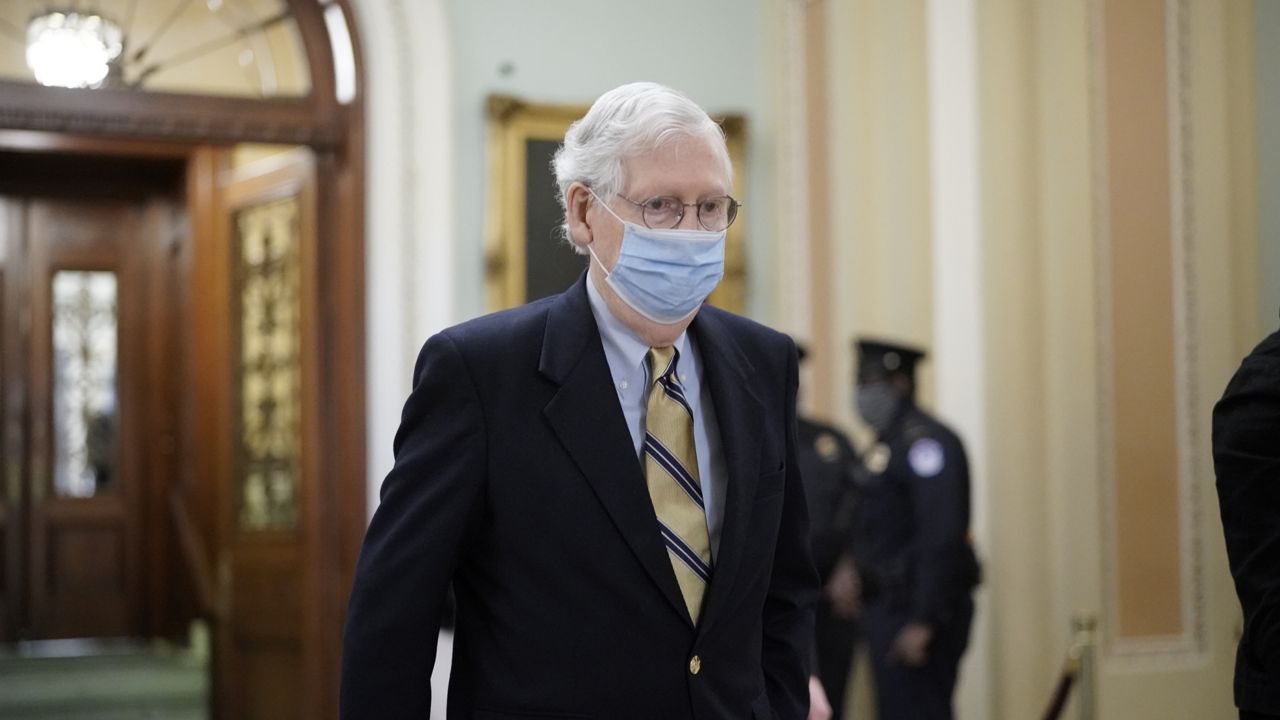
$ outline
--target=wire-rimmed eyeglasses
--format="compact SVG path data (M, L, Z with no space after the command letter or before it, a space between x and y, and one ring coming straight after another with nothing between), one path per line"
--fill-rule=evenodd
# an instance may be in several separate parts
M731 196L725 195L705 198L693 203L683 203L680 199L673 196L655 196L642 201L637 201L620 194L617 196L641 209L644 224L651 229L675 229L682 221L688 207L697 207L697 216L699 223L705 230L717 232L727 229L734 221L742 205Z

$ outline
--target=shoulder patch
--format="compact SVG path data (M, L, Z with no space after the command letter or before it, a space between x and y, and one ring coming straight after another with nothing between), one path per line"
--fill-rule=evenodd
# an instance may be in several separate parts
M932 438L924 438L915 441L908 450L908 461L913 471L919 476L923 478L933 477L942 471L945 466L945 453L940 443Z

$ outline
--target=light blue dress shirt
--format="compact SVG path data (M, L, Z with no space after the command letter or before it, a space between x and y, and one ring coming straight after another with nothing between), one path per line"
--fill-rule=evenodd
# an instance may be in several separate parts
M679 354L677 373L693 411L695 449L706 511L709 542L713 558L717 557L724 513L724 503L727 473L714 406L709 390L702 381L700 353L688 333L684 331L673 344ZM633 440L637 460L642 462L641 456L647 407L648 365L646 357L650 347L614 316L590 278L586 282L591 308L601 335L606 358L625 419Z

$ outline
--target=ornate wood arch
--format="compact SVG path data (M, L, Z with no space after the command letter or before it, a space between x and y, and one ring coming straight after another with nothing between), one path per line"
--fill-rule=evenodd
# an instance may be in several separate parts
M319 149L335 147L349 141L352 130L360 124L363 105L360 95L350 104L339 103L335 91L335 65L324 17L326 7L341 7L351 33L357 77L361 77L361 50L348 0L285 0L292 10L304 48L311 79L311 90L306 97L258 99L106 88L91 90L56 88L0 79L0 128L82 134L105 137L222 143L251 142L303 144Z

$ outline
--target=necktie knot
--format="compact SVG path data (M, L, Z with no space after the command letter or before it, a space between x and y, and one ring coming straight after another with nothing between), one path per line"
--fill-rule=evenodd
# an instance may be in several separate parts
M651 384L663 379L674 376L678 359L678 351L672 346L664 347L651 347L648 353L648 359L650 367Z

